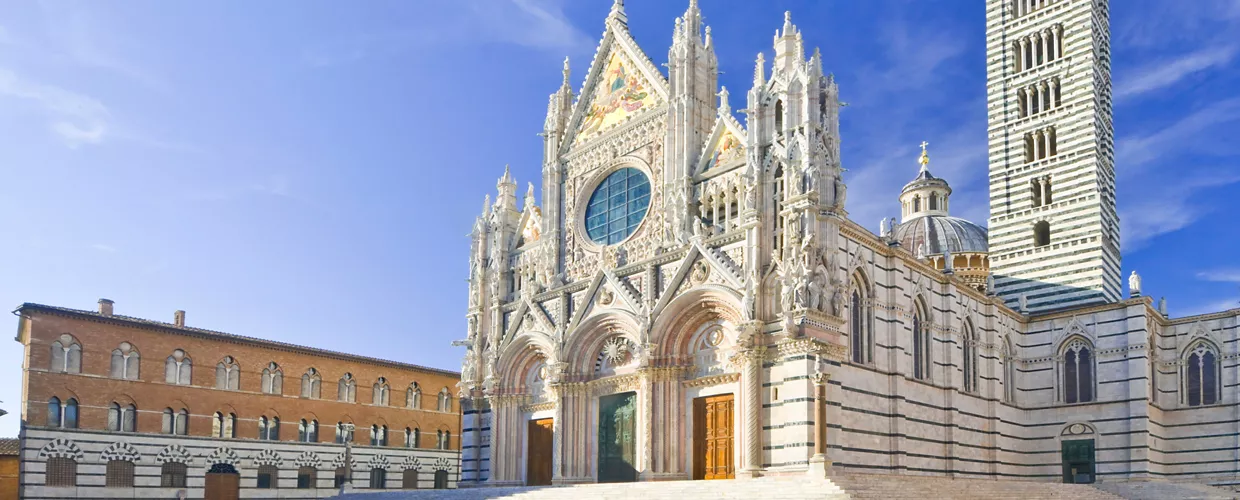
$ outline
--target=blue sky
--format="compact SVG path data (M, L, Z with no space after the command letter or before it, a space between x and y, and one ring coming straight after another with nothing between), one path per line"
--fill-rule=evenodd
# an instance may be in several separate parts
M194 326L457 370L461 352L449 342L463 337L469 229L507 163L520 184L538 180L546 96L559 86L562 59L571 57L573 85L579 89L611 4L609 0L481 0L351 3L285 0L264 2L8 2L0 12L0 179L0 219L8 235L0 250L0 305L38 302L91 310L100 296L115 299L117 313L170 321L174 310L183 308ZM1240 235L1235 231L1233 194L1240 185L1240 60L1240 1L1123 0L1112 3L1116 135L1125 276L1132 268L1143 274L1146 294L1167 296L1173 317L1234 307L1240 302ZM983 10L977 1L742 1L701 0L735 108L742 107L757 52L767 51L787 9L803 32L807 47L822 47L825 69L837 75L846 107L841 121L852 217L876 231L880 217L898 215L897 190L915 174L919 142L930 141L931 169L954 185L953 214L986 223L986 144ZM626 6L633 35L656 63L665 63L673 22L687 1L630 0ZM0 343L1 434L17 434L20 392L20 344Z

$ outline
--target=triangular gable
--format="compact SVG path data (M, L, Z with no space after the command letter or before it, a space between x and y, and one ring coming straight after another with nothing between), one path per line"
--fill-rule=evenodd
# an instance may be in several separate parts
M727 114L720 114L717 119L712 133L703 150L696 172L702 174L718 167L726 168L742 164L745 159L745 153L744 142L745 132L743 128L735 118Z
M535 206L531 206L523 212L519 224L518 239L515 244L515 248L519 248L527 244L535 242L540 238L541 232L541 210Z
M584 142L628 121L634 116L661 105L667 102L669 91L667 80L635 43L624 24L609 20L603 37L576 103L569 129L574 131L574 140L565 142L565 148Z

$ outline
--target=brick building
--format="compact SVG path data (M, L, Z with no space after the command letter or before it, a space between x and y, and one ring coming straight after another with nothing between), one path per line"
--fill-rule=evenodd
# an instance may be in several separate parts
M177 310L172 324L114 314L112 302L101 298L98 312L26 303L19 307L18 341L24 345L21 457L21 498L172 496L185 489L190 498L202 498L204 474L215 463L230 463L241 473L242 497L316 498L333 495L346 476L344 442L352 443L352 482L355 488L454 488L459 474L460 412L454 396L458 373L184 326L186 313Z
M19 439L4 438L0 440L0 500L18 500L18 495L19 464L18 460Z

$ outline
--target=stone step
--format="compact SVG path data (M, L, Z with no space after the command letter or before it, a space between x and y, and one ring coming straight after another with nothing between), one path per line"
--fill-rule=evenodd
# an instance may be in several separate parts
M829 480L801 478L759 478L745 480L679 481L592 484L558 487L482 488L451 490L412 490L377 492L356 492L336 498L364 500L478 500L500 499L523 500L627 500L631 499L650 500L732 499L823 500L851 500L846 493Z
M1068 500L1119 500L1123 498L1086 485L1023 481L1009 481L985 479L964 479L933 476L864 474L837 475L831 478L855 500L993 500L1000 499L1045 500L1061 499Z

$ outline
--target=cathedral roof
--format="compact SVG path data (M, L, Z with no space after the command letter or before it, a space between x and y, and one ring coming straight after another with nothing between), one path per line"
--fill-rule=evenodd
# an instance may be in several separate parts
M944 215L925 215L911 219L895 227L894 235L904 248L915 254L924 255L937 255L949 251L953 253L981 253L988 252L988 230L968 220Z

